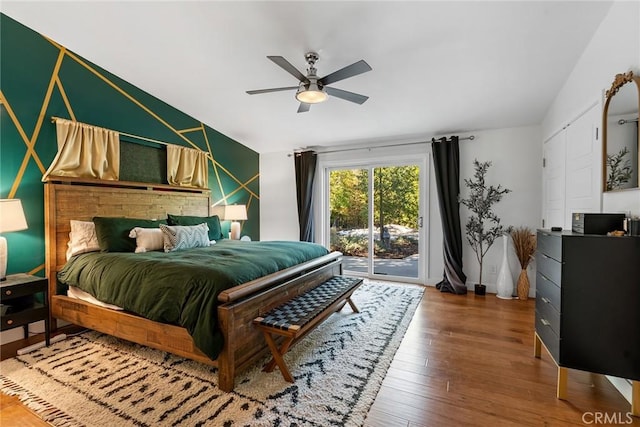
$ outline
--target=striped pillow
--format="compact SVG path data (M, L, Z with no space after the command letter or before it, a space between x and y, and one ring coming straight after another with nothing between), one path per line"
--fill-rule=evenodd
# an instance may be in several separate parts
M162 230L164 242L164 251L168 252L185 249L201 247L208 247L210 244L208 233L208 227L206 223L193 226L169 226L164 224L160 224L160 229Z

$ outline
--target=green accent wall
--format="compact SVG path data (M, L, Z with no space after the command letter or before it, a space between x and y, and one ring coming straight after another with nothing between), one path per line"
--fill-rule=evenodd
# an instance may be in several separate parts
M254 151L81 57L5 15L0 15L0 198L22 199L29 230L5 234L9 248L8 274L29 271L43 276L45 251L44 236L44 188L41 178L57 152L55 125L50 119L55 116L175 144L199 148L210 153L214 160L209 162L209 184L214 202L224 204L245 204L248 208L248 220L243 223L242 234L250 236L254 240L259 240L259 155ZM122 164L121 175L128 177L149 176L141 172L146 165L135 161ZM223 221L223 228L228 231L229 223Z

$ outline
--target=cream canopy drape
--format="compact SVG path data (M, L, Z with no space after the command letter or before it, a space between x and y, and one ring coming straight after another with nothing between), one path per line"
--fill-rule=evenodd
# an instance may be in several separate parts
M45 181L48 176L59 176L93 178L105 180L118 180L120 164L120 145L118 132L64 119L56 119L56 125L58 152L50 166L41 179Z
M174 185L199 188L208 188L208 174L207 153L203 151L188 148L175 145L167 145L167 179L169 184Z

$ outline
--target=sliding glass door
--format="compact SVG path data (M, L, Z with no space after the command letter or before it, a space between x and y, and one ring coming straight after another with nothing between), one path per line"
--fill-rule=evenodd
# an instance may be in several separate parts
M369 250L369 169L341 169L329 170L329 204L330 220L329 237L330 249L340 251L345 255L343 266L345 270L363 273L368 272Z
M327 180L328 232L330 248L344 253L343 268L347 274L357 274L372 277L385 277L411 281L421 281L425 270L423 212L427 211L423 204L425 183L424 172L426 162L399 162L394 164L373 164L355 167L333 167L326 170Z

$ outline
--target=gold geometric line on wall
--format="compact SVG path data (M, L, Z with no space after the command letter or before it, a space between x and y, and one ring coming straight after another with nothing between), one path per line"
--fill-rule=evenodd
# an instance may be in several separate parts
M46 111L48 107L55 86L58 79L58 74L64 58L65 49L63 48L60 52L56 61L48 87L45 95L34 131L31 138L31 146L35 155L35 150L33 150L46 115ZM47 170L40 163L42 175Z
M23 141L27 147L27 152L25 156L31 153L39 168L44 172L44 167L39 157L31 145L28 137L11 106L1 90L0 91L0 101L5 107L7 111Z
M229 193L216 203L216 205L221 202L225 202L226 204L227 199L236 193L244 189L245 190L249 193L250 197L254 197L258 200L261 198L251 191L247 189L246 185L253 181L258 177L259 177L259 174L256 174L255 176L250 179L244 184L238 187L234 190Z
M4 106L16 129L20 135L24 143L27 147L27 151L23 160L23 164L19 170L19 171L23 171L17 175L7 196L7 198L14 198L22 176L26 167L26 162L30 157L29 152L30 154L29 147L30 145L29 140L22 126L7 100L2 91L0 89L0 103ZM39 163L39 159L36 154L35 160Z
M241 187L237 187L237 188L227 194L215 203L215 205L217 205L221 203L227 204L228 203L228 199L234 195L235 194L243 190L243 188ZM248 196L253 197L254 197L253 193Z
M214 160L217 165L231 178L239 184L241 188L243 188L248 192L258 198L260 197L256 195L256 194L237 178L223 166L221 164ZM252 178L248 181L246 182L248 183L255 179L259 174ZM228 197L230 194L226 196Z
M52 44L57 47L65 54L96 76L139 107L145 111L194 148L199 149L199 147L158 115L139 101L106 77L92 67L72 52L65 49L65 47L44 36L42 36ZM219 185L221 186L220 176L218 176L217 167L221 169L230 177L241 186L234 193L242 187L253 196L259 199L259 197L220 163L213 159L212 162L217 178ZM246 182L248 183L255 179L258 175ZM209 151L213 158L213 154L209 146ZM206 132L204 132L205 136L206 139ZM201 122L202 128L204 126ZM228 194L225 199L230 195Z
M261 175L259 173L255 175L247 181L246 180L245 185L249 184L250 183L256 179ZM258 199L260 198L258 197L257 197Z
M107 78L91 67L70 51L67 51L66 54L88 70L138 106L164 125L178 136L187 142L194 148L199 149L196 144L180 133L167 122L136 99ZM255 195L255 194L230 172L214 159L214 166L217 165L228 175L235 181L249 192Z
M13 198L16 194L25 172L29 159L32 157L43 175L46 171L36 152L34 147L39 135L42 124L53 90L64 55L66 49L62 49L59 53L49 83L34 130L30 139L25 140L26 134L23 129L20 133L27 148L26 152L11 189L9 193L9 198ZM11 117L17 128L19 123L8 102L6 102L7 110L12 117L12 115L16 118ZM7 101L4 95L1 96Z
M167 122L135 98L122 89L114 83L87 64L74 54L71 52L67 52L67 55L76 61L77 63L85 68L102 80L118 92L142 109L186 142L194 148L199 149L199 147L193 142L180 133Z
M76 121L76 118L69 101L62 83L60 80L59 76L56 76L56 84L63 99L63 101L66 107L72 121Z
M200 131L201 129L201 127L195 127L193 128L178 130L178 133L184 134L185 133L197 131Z
M249 199L246 205L246 208L248 211L251 205L252 199L253 201L253 197L254 196L250 195Z
M45 264L41 264L30 271L26 274L33 275L39 272L44 270L45 266Z
M57 48L60 49L66 49L66 48L48 37L42 34L40 34L42 37Z
M202 132L205 142L208 151L211 156L210 158L213 160L214 158L212 151L205 128L203 123L201 122L199 128L196 128Z
M208 150L211 155L210 159L211 161L214 172L223 200L227 199L226 198L225 194L219 174L216 162L208 138L204 125L201 121L200 128L203 134Z
M252 196L258 200L260 200L260 197L250 190L248 189L247 185L259 177L259 174L257 174L251 178L244 183L239 187L234 190L226 196L228 197L243 189L247 191L249 194L251 199Z

